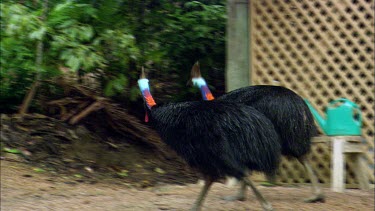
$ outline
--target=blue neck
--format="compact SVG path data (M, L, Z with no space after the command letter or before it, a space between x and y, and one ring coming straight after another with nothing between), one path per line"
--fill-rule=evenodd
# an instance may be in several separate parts
M192 81L194 85L198 87L201 91L202 98L207 101L209 100L213 100L214 98L204 79L201 77L197 78L193 78Z
M156 104L150 92L149 88L148 79L139 79L138 82L139 87L144 98L147 106L150 109Z

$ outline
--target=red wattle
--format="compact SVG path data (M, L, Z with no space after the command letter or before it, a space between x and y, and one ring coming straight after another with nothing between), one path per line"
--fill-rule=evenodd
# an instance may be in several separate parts
M145 116L145 120L143 120L147 123L149 121L148 114L146 111Z

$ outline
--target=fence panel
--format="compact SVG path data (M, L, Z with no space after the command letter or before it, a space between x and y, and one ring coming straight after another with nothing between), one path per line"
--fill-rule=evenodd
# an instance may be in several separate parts
M366 143L367 149L366 155L369 165L368 173L372 183L374 183L374 51L374 0L254 0L249 3L251 42L250 46L251 76L252 84L270 84L288 87L309 100L322 116L326 105L331 101L340 97L345 97L361 106L363 117L363 128L362 133ZM329 148L323 143L314 143L312 153L312 160L321 182L329 182L330 176L329 168L330 162ZM309 182L303 170L303 166L292 160L284 159L279 174L281 182ZM347 183L355 183L352 170L353 165L349 157Z

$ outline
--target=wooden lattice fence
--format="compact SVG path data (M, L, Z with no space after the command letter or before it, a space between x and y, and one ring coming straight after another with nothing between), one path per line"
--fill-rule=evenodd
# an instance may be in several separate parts
M362 132L367 149L366 156L369 165L368 174L372 183L374 183L374 50L374 0L253 0L249 2L250 43L251 84L271 84L284 86L290 88L309 100L322 116L326 106L332 100L342 97L350 99L360 105L363 116L363 128ZM312 155L313 164L321 182L328 183L330 179L330 150L326 142L318 142L313 145ZM283 159L279 176L281 182L308 182L308 178L300 164L292 160ZM349 158L348 167L347 183L355 183L352 165Z

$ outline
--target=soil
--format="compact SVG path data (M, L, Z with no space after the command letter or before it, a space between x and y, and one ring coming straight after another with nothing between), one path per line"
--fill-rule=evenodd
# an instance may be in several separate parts
M42 171L46 171L64 176L74 176L84 181L93 183L107 178L111 178L119 180L124 183L128 183L135 187L143 188L165 183L172 184L178 184L195 183L197 180L197 174L185 164L182 160L177 157L170 158L162 156L156 148L139 141L130 139L118 134L112 133L105 129L98 120L93 121L96 128L88 129L84 124L76 126L70 125L56 119L41 115L34 114L22 117L15 115L12 116L2 115L0 127L1 131L0 143L4 158L29 163Z
M56 119L41 115L31 115L20 118L16 115L1 115L0 133L1 155L1 211L44 210L106 210L110 211L123 210L188 210L194 202L202 186L197 182L197 174L176 157L165 157L158 153L159 149L131 137L116 134L105 128L106 122L99 124L101 118L96 118L78 126L73 126ZM327 197L326 203L309 204L302 201L311 195L310 186L294 186L258 187L261 192L276 210L296 210L327 211L354 210L367 211L374 210L374 190L366 191L348 189L343 193L335 193L326 188L324 190ZM215 183L211 189L203 206L203 210L263 210L253 194L249 191L248 200L243 202L239 201L229 202L222 199L222 197L234 194L237 187L229 187L221 183Z
M5 211L50 210L98 210L102 211L133 210L188 210L198 195L201 185L197 184L176 185L166 184L145 188L137 188L120 179L112 178L103 179L93 183L71 176L63 176L56 173L35 171L35 166L23 163L1 160L1 210ZM365 211L374 211L374 190L364 191L356 189L348 189L343 193L332 193L328 188L323 188L328 200L324 203L311 204L303 202L303 198L307 198L310 194L309 186L287 187L268 187L258 186L259 189L272 204L275 210L346 211L352 210ZM220 199L223 197L235 193L237 187L229 187L220 183L215 183L210 191L202 209L211 211L222 210L262 210L253 194L249 190L248 200L243 202L238 201L230 202Z

